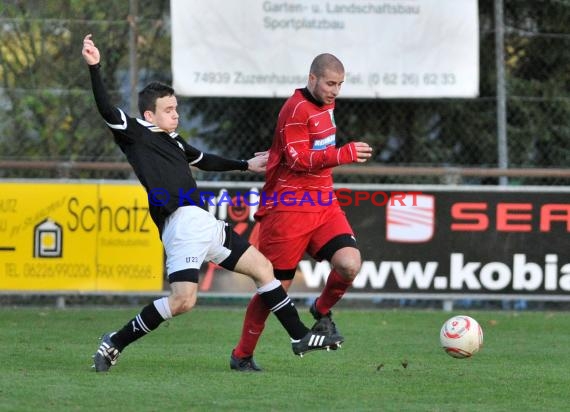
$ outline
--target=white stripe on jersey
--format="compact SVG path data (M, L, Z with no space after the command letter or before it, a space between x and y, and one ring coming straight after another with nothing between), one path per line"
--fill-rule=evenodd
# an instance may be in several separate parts
M106 123L110 128L120 130L126 130L127 126L127 121L125 113L120 109L117 108L117 109L120 113L122 122L121 124L111 124L106 122Z
M193 165L200 161L203 157L203 153L201 152L199 157L195 160L189 163L191 165Z

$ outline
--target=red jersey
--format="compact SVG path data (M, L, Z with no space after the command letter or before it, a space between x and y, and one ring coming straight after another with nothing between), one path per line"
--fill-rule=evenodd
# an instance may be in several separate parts
M333 189L332 168L339 165L355 162L357 154L352 142L340 148L336 148L336 127L333 113L334 103L328 105L320 104L305 88L295 90L294 94L285 102L279 114L272 145L269 152L265 184L260 195L259 208L256 217L260 217L273 211L290 211L319 212L332 205L338 205Z

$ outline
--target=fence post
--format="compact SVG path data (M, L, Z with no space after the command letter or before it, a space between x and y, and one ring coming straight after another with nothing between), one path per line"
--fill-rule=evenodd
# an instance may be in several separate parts
M65 309L66 305L66 303L65 296L61 295L56 297L56 303L55 305L57 309Z
M497 73L497 138L498 160L498 168L505 169L509 168L508 161L508 143L506 123L506 92L505 79L504 56L504 35L503 0L495 0L494 4L495 32L496 67ZM508 185L508 176L499 176L499 185Z
M129 66L130 88L130 113L134 116L138 111L138 95L137 91L138 87L138 71L137 48L138 28L137 24L138 14L138 0L129 0Z

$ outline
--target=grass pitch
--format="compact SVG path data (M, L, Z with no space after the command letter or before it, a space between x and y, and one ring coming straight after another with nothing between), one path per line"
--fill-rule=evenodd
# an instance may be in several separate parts
M484 331L484 349L472 358L461 360L448 357L439 346L439 329L450 313L435 311L337 309L334 318L347 341L339 351L311 353L302 358L293 355L287 335L275 319L270 318L256 354L256 360L265 370L261 373L239 373L229 370L229 354L239 336L244 308L215 308L199 306L190 313L172 320L125 350L118 363L108 374L98 374L91 371L91 357L98 345L98 338L102 333L122 326L139 309L86 309L0 308L0 411L7 411L270 411L558 411L569 410L568 384L570 376L570 315L563 312L465 312L479 321ZM309 326L313 323L305 306L298 309Z

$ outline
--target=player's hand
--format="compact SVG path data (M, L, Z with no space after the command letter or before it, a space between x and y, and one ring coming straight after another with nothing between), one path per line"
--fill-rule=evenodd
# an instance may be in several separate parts
M264 152L256 152L254 157L248 160L248 170L257 173L263 173L266 171L266 167L268 160L269 155L268 150Z
M91 38L93 34L89 34L84 37L83 44L82 54L84 58L88 65L94 65L100 63L100 55L99 51Z
M354 147L356 151L357 157L356 162L361 163L363 163L370 159L372 155L372 149L369 144L368 144L364 142L354 142Z

